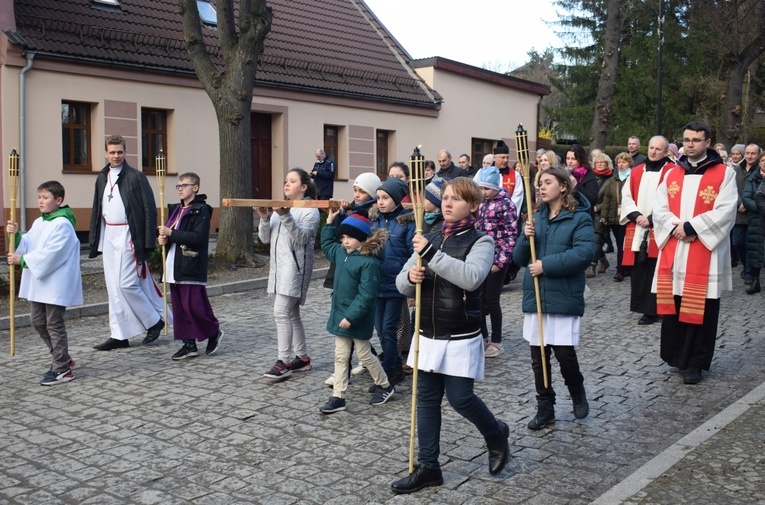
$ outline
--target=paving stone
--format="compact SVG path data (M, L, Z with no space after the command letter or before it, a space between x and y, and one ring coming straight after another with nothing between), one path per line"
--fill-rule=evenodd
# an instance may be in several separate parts
M637 326L638 315L628 313L629 283L614 283L607 275L587 280L594 293L588 302L578 354L590 402L590 417L575 421L568 393L554 359L550 372L558 397L555 425L537 432L525 428L536 407L528 344L521 338L520 286L517 280L503 291L505 353L486 362L486 381L476 383L476 391L496 415L510 426L511 461L499 477L488 476L485 442L475 428L444 404L441 449L445 485L408 496L392 495L389 483L407 473L412 379L407 378L390 402L377 408L368 404L370 376L354 377L348 389L348 411L325 417L317 410L332 393L322 383L333 369L333 338L325 333L330 292L314 281L302 309L314 369L276 384L261 378L276 358L272 303L262 288L214 296L211 303L227 334L219 353L177 363L169 359L177 345L172 337L144 347L136 340L129 349L107 352L93 351L109 322L105 314L67 319L71 353L78 362L75 382L44 389L37 384L48 363L38 337L28 329L17 341L17 355L7 362L13 367L0 398L0 503L33 503L132 504L136 503L251 504L375 503L588 504L666 449L759 385L765 375L765 336L762 331L765 309L759 297L746 296L736 278L737 291L723 296L715 360L700 385L689 387L658 358L659 325ZM759 503L765 483L765 406L758 404L698 448L687 450L684 459L625 503ZM67 455L72 465L56 465L57 451ZM7 331L0 334L0 349L7 348Z

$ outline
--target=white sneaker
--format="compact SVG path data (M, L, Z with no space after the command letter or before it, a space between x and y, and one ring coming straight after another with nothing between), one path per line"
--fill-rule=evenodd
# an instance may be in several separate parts
M359 363L356 367L351 370L351 375L356 376L364 374L367 370L363 364Z
M499 343L490 342L487 346L485 350L485 358L491 358L499 356L503 351L503 344Z
M334 374L331 374L324 382L324 384L330 387L333 387L335 382Z

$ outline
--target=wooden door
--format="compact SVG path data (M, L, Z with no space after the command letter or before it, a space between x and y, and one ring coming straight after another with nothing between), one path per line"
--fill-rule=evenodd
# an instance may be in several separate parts
M271 137L272 119L270 114L260 113L251 113L251 122L252 184L252 192L253 198L268 199L272 198L271 190L272 184L272 164Z

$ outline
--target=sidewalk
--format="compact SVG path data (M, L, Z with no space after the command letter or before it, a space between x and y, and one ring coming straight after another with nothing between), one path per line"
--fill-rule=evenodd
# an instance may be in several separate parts
M272 304L262 288L213 296L212 305L226 332L219 354L178 362L169 360L179 344L163 338L145 347L137 337L128 349L102 353L91 349L108 335L108 317L101 315L68 320L71 352L78 364L73 382L48 389L37 384L49 362L37 335L30 327L17 330L17 355L9 359L7 330L0 334L0 362L7 374L0 401L0 503L19 504L357 504L570 504L763 503L765 452L765 337L762 327L765 311L761 296L746 296L741 279L735 278L736 291L723 296L715 361L699 386L688 386L658 358L658 326L637 326L638 315L628 313L629 281L615 283L610 272L587 281L592 290L582 327L583 337L578 352L591 406L590 417L576 421L555 361L550 375L558 394L555 425L535 433L525 427L536 405L527 343L521 338L520 285L517 280L503 292L505 351L500 357L487 360L486 380L476 384L476 391L500 419L510 424L512 460L498 477L488 476L486 446L476 430L445 406L440 450L445 484L406 497L391 494L389 483L407 472L412 379L408 377L388 404L369 406L369 374L354 378L347 393L348 411L324 417L318 410L332 392L322 384L333 368L333 340L325 331L330 292L314 281L302 310L314 369L274 385L261 377L276 359Z

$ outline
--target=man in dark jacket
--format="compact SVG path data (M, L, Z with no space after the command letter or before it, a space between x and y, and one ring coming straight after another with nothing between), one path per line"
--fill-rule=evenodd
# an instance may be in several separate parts
M463 177L467 176L467 172L453 164L451 153L447 150L444 149L438 152L437 158L440 169L437 173L439 177L445 180L450 180L459 177Z
M465 171L467 177L474 177L478 171L478 168L471 165L471 157L467 154L461 154L458 160L459 168Z
M639 152L639 148L641 144L640 139L636 136L630 136L628 140L628 153L632 156L633 160L633 166L637 166L642 163L646 162L646 156Z
M335 161L331 157L327 156L324 150L318 149L315 154L317 160L314 165L310 175L314 180L317 191L317 196L319 200L327 200L331 199L333 195L334 181L336 169Z
M156 245L157 225L156 206L152 190L145 175L125 163L125 140L120 136L110 136L106 141L106 157L109 163L102 169L96 180L89 235L90 259L103 253L104 272L109 302L109 316L111 336L103 343L94 347L98 350L109 350L129 347L128 339L146 331L145 344L157 339L166 322L161 318L164 313L164 301L148 269L147 261Z
M735 165L734 169L736 173L736 183L739 195L735 225L731 233L732 244L743 267L741 275L747 285L752 284L752 277L749 265L747 259L747 253L746 236L750 215L742 201L743 194L746 181L753 172L759 170L758 161L761 150L757 144L750 144L745 147L744 157L739 164Z

